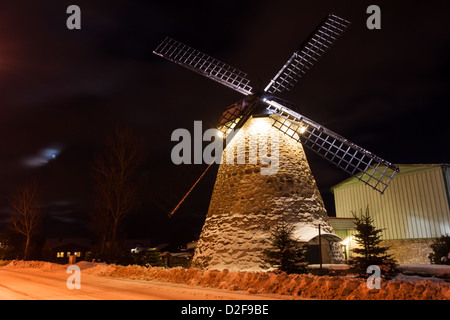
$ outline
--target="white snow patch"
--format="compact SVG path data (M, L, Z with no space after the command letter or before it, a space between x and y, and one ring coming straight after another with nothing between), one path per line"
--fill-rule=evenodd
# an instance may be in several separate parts
M445 277L450 278L450 265L439 265L413 264L400 264L398 269L401 269L403 273L411 274L426 275L434 275L440 277Z
M293 233L294 233L294 237L296 237L299 241L308 242L319 235L318 228L312 226L308 224L304 224L302 223L297 226ZM321 232L321 236L325 238L330 238L335 241L342 241L343 239L332 233L325 232Z

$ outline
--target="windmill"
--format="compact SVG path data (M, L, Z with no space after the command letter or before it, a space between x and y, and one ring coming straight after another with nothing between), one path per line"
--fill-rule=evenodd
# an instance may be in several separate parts
M218 82L244 95L243 99L226 108L220 118L217 126L227 143L224 155L237 144L246 142L254 135L281 133L280 145L286 145L279 155L286 160L280 160L281 171L271 177L256 173L259 166L220 165L208 213L193 261L198 266L208 268L220 268L224 266L230 269L258 269L262 248L267 245L268 229L281 215L298 224L297 234L306 241L315 239L318 225L322 226L323 234L332 242L337 239L328 223L324 206L303 151L304 146L340 169L355 177L382 194L399 169L394 165L295 111L295 105L276 96L290 90L304 75L330 48L348 27L350 22L330 13L318 26L304 43L297 49L263 90L257 91L251 86L247 74L199 51L168 37L154 50L155 54ZM257 123L265 128L253 130ZM331 251L339 249L330 244Z

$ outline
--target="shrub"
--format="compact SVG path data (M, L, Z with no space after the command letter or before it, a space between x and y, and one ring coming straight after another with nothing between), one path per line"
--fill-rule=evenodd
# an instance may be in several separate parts
M429 260L430 259L431 264L443 264L450 265L450 236L448 235L444 235L439 238L434 240L432 244L429 246L432 248L433 252L428 255Z
M303 246L298 241L293 238L294 225L284 220L280 220L271 231L271 237L270 239L272 247L271 249L267 249L262 252L264 256L263 261L280 271L288 273L303 273L307 272Z
M155 267L163 267L164 265L160 255L160 252L155 249L149 249L147 250L139 253L133 254L135 261L134 265L135 264L148 267L150 266Z

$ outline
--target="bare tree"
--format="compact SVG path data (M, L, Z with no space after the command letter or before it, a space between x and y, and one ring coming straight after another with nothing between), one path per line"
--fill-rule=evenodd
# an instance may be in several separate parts
M25 184L17 189L15 193L13 193L9 202L10 205L14 211L10 219L10 227L12 230L21 234L25 237L24 253L23 258L25 261L28 257L31 237L39 231L40 223L42 221L43 213L42 207L40 201L39 189L37 183L33 181Z
M139 169L144 160L143 143L128 127L117 127L114 132L107 140L105 151L94 158L92 169L92 174L95 181L96 201L96 212L90 217L95 230L101 237L101 246L103 250L107 246L117 246L119 226L121 222L129 213L138 208L141 203L141 182L139 178Z

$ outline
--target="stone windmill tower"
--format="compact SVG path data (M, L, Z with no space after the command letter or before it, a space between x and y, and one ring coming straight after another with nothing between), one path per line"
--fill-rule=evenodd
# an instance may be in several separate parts
M301 241L312 244L318 239L320 225L322 235L320 239L327 244L322 247L322 256L326 262L338 262L341 255L340 248L336 241L340 240L333 232L328 220L325 208L314 178L309 167L303 147L305 146L336 166L359 179L382 194L397 171L397 167L313 121L294 111L294 105L274 95L290 89L336 41L349 25L347 21L330 13L321 23L307 40L293 54L262 92L254 92L245 73L168 37L157 48L154 53L229 87L245 95L244 99L226 108L221 117L217 129L226 146L221 161L205 223L192 262L194 266L210 269L249 270L258 270L266 268L261 264L262 252L269 244L270 228L282 218L296 225L295 236Z

